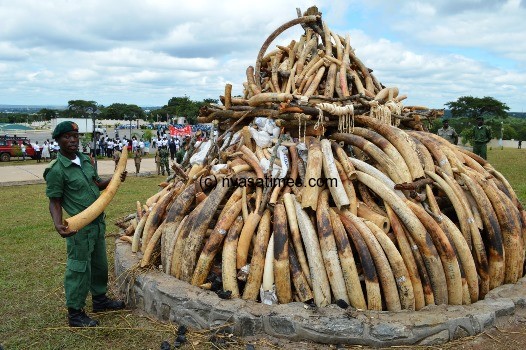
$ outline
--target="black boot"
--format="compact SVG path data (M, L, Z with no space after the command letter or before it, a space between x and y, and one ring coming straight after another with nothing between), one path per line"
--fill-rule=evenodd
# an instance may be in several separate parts
M83 311L85 310L79 310L71 308L68 308L68 318L69 326L72 327L94 327L98 325L99 323L98 321L91 318Z
M125 308L125 304L123 301L119 300L115 300L109 299L104 293L103 295L95 296L92 298L93 302L93 312L98 312L109 311L120 310Z

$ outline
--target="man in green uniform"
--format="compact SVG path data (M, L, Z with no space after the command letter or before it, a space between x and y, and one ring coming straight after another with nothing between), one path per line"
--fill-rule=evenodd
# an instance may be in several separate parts
M181 164L183 161L187 148L187 144L184 142L183 141L182 147L180 147L178 151L176 153L176 162L179 164Z
M159 151L160 161L161 172L164 177L165 173L165 169L166 169L167 175L170 176L169 160L168 159L170 154L166 145L164 145L159 147Z
M112 300L106 296L108 279L108 266L105 241L105 214L103 213L92 222L82 229L74 232L64 225L62 208L71 216L81 212L98 199L101 190L105 189L111 180L101 180L93 166L89 157L79 152L79 137L77 124L69 121L65 121L57 125L52 135L60 146L60 150L55 160L44 170L44 176L47 185L46 194L50 201L49 208L56 230L67 242L67 259L64 283L69 325L73 327L90 327L97 326L99 322L87 316L83 309L85 305L88 292L91 292L94 312L123 309L125 305L123 301ZM126 171L120 176L123 182L126 177Z
M474 126L473 131L474 129L473 138L473 152L478 155L484 159L487 159L487 143L489 143L492 137L491 130L488 126L484 125L484 119L481 117L477 117L477 126Z
M142 158L142 150L138 148L134 151L134 160L136 171L136 175L137 177L140 171L140 167Z
M456 145L458 142L458 135L455 130L455 129L449 126L449 123L447 119L443 119L443 127L439 129L438 130L437 134L451 143Z

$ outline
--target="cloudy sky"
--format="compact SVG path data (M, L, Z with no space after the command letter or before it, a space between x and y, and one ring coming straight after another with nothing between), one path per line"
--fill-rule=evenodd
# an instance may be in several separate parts
M254 63L261 45L272 31L285 22L296 17L296 7L306 10L310 5L317 5L330 28L341 35L350 34L352 48L385 86L396 86L409 97L406 103L443 109L445 103L467 95L479 97L492 96L507 104L514 111L526 111L526 0L422 0L418 1L374 0L295 0L242 1L238 0L127 0L0 0L0 104L67 105L67 101L75 99L92 100L106 106L113 103L130 103L142 106L157 106L165 104L171 97L188 95L191 99L217 98L223 93L226 82L233 84L233 94L241 93L246 68ZM284 32L270 45L287 44L301 35L301 26Z

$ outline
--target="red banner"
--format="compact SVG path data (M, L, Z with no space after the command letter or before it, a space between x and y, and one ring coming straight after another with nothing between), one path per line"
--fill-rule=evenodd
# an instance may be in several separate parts
M191 132L192 130L190 125L188 125L182 128L177 128L171 125L169 127L169 131L171 136L187 136L191 135Z

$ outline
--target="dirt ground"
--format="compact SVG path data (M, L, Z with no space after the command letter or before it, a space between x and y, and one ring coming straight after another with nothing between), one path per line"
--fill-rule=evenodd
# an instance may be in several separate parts
M475 336L464 338L441 345L431 346L397 346L383 349L442 349L447 350L452 349L481 350L505 350L526 349L526 308L517 308L514 315L501 317L497 318L496 325ZM249 344L253 344L255 349L262 350L304 350L353 349L370 349L367 347L361 346L339 345L324 345L306 342L292 342L281 339L265 337L255 339L247 338L243 339Z

